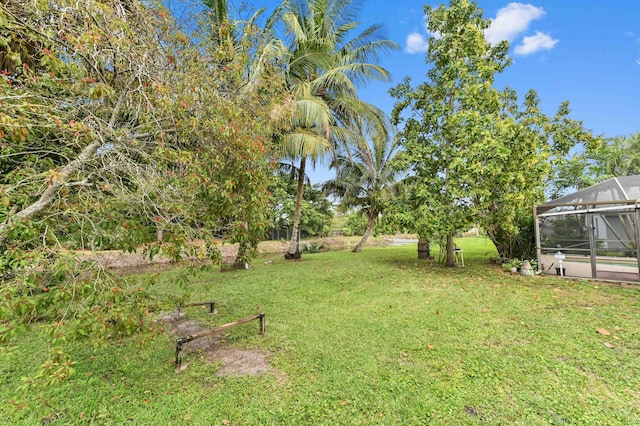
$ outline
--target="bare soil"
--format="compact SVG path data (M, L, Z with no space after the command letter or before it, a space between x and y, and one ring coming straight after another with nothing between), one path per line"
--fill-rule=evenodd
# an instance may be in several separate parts
M156 256L151 260L143 254L142 249L134 253L130 253L114 250L96 251L98 252L82 251L76 252L81 258L94 261L121 274L129 274L155 272L160 272L184 266L190 262L201 262L195 259L186 258L183 262L177 263L167 256ZM358 236L349 237L339 236L300 241L301 247L313 244L320 246L320 252L336 250L350 250L362 238ZM284 241L265 241L258 244L258 252L260 256L277 255L284 255L289 244ZM370 237L365 247L392 245L397 241L414 237L403 235L388 237ZM219 244L219 248L224 264L232 264L237 256L238 244Z
M233 348L224 349L224 348L209 352L208 355L213 362L223 362L222 366L217 370L216 375L222 377L242 375L259 375L270 372L272 368L269 363L269 354L256 350Z
M224 336L216 334L200 338L184 344L182 351L183 361L181 365L177 367L177 371L184 371L190 364L183 359L193 359L195 354L202 353L205 363L221 364L215 374L222 377L232 376L257 375L272 373L277 377L283 376L272 369L269 363L270 353L263 351L229 347L225 341ZM170 332L176 339L197 333L205 330L201 324L187 319L184 313L177 310L163 315L159 319L171 323Z

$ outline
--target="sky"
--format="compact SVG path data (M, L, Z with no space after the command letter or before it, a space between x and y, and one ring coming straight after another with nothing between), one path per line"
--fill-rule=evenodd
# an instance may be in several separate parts
M478 0L478 5L492 22L485 35L489 41L495 42L505 39L511 44L509 54L513 62L503 73L497 76L495 86L501 88L508 86L516 90L521 99L529 89L535 89L539 96L542 110L552 116L563 101L569 101L572 118L579 120L596 135L609 137L629 135L640 131L640 0L536 0L516 2L492 0ZM360 97L390 113L396 100L387 93L389 89L408 76L414 86L425 81L428 67L425 61L425 52L428 35L424 20L424 5L438 6L441 2L413 0L361 0L360 19L362 29L374 23L383 23L385 38L395 41L401 49L382 58L380 64L392 73L391 83L372 82L360 91ZM320 183L333 176L320 164L309 173L312 183ZM271 0L254 0L254 6L266 6L270 13L278 2Z

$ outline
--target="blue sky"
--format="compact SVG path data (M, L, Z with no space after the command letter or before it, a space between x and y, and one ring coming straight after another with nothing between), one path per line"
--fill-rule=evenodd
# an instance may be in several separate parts
M597 134L609 137L633 134L640 131L640 4L637 0L537 0L516 2L489 0L479 0L478 4L484 11L484 17L492 19L492 25L486 35L491 40L507 39L510 44L510 53L513 63L496 80L496 86L501 88L507 85L515 89L521 97L531 88L537 91L544 112L552 116L562 101L569 100L572 118L582 120L585 127ZM388 95L388 89L409 75L415 85L425 81L427 69L424 50L428 35L425 28L423 5L428 4L436 6L442 2L426 2L413 0L363 0L360 15L362 28L376 22L384 24L386 37L399 44L402 49L384 58L381 64L392 73L392 83L371 83L361 91L361 97L390 113L395 100ZM316 171L310 173L312 182L318 183L331 177L320 165ZM267 6L270 13L277 2L256 0L254 6Z

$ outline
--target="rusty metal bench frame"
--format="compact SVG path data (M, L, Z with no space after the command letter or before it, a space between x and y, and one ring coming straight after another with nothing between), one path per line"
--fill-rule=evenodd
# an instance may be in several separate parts
M207 301L203 302L195 302L184 304L180 304L177 308L179 312L181 312L183 308L197 306L209 305L209 313L214 314L218 312L216 311L215 310L215 301Z
M222 325L209 330L205 330L198 333L183 337L176 340L176 354L175 363L176 367L180 367L182 360L182 356L181 352L185 343L208 336L212 335L226 329L255 320L259 319L260 325L260 329L259 331L260 335L264 335L266 330L265 317L265 313L261 313L247 317L242 318L233 322Z

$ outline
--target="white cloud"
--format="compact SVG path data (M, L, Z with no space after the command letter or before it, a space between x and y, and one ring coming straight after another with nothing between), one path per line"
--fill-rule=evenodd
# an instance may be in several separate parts
M415 32L408 35L406 41L406 46L405 51L411 54L423 52L426 52L428 48L428 42L426 38L422 35L416 32Z
M542 50L550 50L557 44L558 40L553 38L548 35L541 32L537 31L535 35L526 37L524 37L522 43L515 48L514 52L518 55L524 56L532 54L538 52Z
M515 39L517 35L527 30L531 21L541 18L545 13L544 9L529 4L517 3L510 3L498 11L496 17L485 31L485 37L490 43L495 44L503 40L511 41Z
M527 30L532 21L539 19L545 15L544 9L530 4L512 2L498 10L496 17L491 20L491 24L485 31L485 38L492 44L496 44L503 40L510 42L520 38ZM514 50L517 55L526 56L542 50L551 50L558 41L539 31L532 36L524 37L521 42ZM440 38L440 34L430 34L425 24L425 36L419 32L413 32L407 36L405 52L411 54L426 52L428 48L428 37Z

